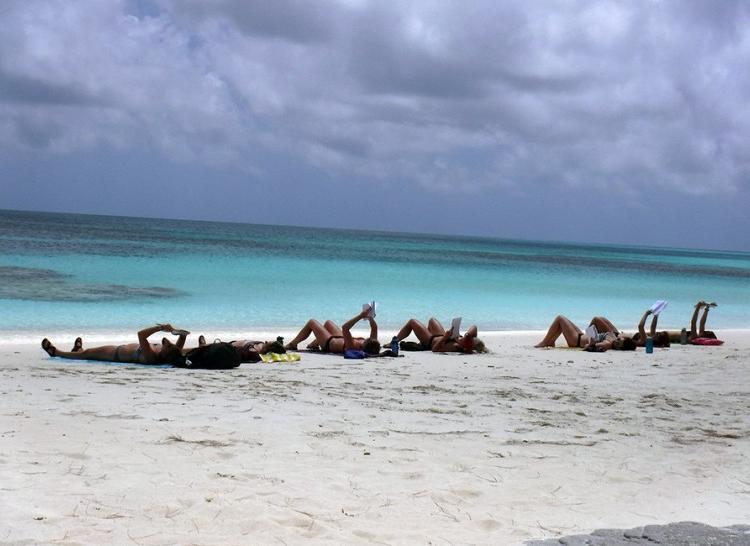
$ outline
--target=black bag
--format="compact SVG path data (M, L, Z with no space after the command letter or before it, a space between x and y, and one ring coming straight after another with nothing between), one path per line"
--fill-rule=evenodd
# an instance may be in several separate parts
M425 347L420 343L409 341L400 341L400 349L403 351L426 351Z
M200 369L230 369L240 366L241 360L238 352L234 346L229 343L219 342L198 347L191 350L185 355L185 363L182 367Z

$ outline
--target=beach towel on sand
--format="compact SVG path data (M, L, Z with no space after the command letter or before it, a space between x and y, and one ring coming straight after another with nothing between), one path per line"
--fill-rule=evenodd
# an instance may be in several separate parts
M724 341L712 338L700 337L692 339L691 343L695 345L712 346L718 346L723 345Z
M265 363L284 362L297 362L301 360L301 355L297 353L272 353L268 353L260 355L261 360Z

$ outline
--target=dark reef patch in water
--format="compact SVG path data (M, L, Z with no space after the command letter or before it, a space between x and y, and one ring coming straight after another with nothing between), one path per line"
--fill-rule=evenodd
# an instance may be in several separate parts
M50 269L10 266L0 266L0 299L58 302L102 302L174 298L186 295L183 291L165 287L137 287L115 284L88 284L75 281L72 276Z

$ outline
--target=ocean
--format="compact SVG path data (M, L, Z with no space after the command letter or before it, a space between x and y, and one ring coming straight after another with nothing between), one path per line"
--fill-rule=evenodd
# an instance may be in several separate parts
M721 251L524 241L487 238L86 215L0 211L0 332L8 339L36 339L42 335L128 333L157 322L167 322L196 332L291 331L312 317L343 322L361 309L362 302L377 300L380 329L396 329L411 316L424 320L434 315L447 324L456 315L484 330L544 330L556 314L564 314L583 326L593 315L605 315L622 329L634 329L644 309L659 298L670 301L659 322L665 327L680 328L688 325L694 303L700 299L719 303L709 316L709 328L750 328L750 253Z

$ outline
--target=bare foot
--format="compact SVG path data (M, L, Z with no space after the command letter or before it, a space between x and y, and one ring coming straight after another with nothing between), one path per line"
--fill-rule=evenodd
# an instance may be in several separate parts
M537 348L541 348L552 347L555 345L550 345L543 342L543 341L541 342L540 342L533 347Z
M284 348L288 350L297 350L297 346L296 344L288 343L285 346L284 344Z
M41 346L50 357L55 357L56 355L56 349L47 338L44 338L41 343Z
M82 345L82 339L81 337L77 337L74 342L74 345L70 352L81 352L83 348Z

